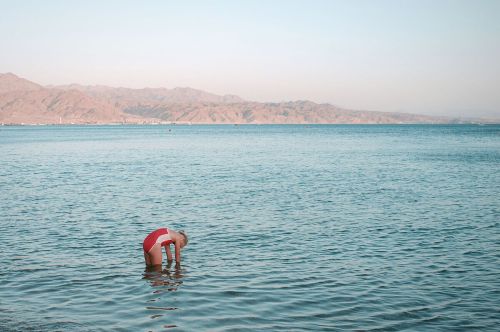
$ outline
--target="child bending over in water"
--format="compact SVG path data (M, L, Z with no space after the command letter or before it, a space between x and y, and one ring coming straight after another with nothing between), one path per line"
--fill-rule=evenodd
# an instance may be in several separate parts
M177 232L166 228L160 228L150 233L143 241L143 246L145 262L147 266L162 265L162 252L161 248L165 246L165 250L168 262L172 262L172 253L170 249L170 244L174 244L175 250L175 255L176 265L180 264L181 258L180 251L188 242L188 237L184 231Z

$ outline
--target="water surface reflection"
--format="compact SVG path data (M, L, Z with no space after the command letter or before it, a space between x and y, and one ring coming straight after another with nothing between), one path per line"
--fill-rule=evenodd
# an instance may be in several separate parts
M170 261L166 266L160 265L145 268L143 275L143 279L146 280L153 289L154 297L148 299L145 308L150 319L169 319L165 316L167 312L178 310L178 306L172 305L175 302L173 298L169 298L169 293L176 291L183 283L182 277L183 278L187 272L179 265L174 265ZM163 328L170 328L177 327L177 325L169 324L163 324Z
M166 291L176 291L177 289L183 282L181 279L185 276L185 270L178 265L176 265L172 269L172 262L169 262L163 269L163 265L152 266L146 268L143 274L143 278L149 281L150 286L154 288L154 294L162 293Z

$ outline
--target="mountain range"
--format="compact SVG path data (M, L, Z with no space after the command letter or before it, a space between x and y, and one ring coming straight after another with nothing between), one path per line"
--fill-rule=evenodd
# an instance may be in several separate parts
M309 101L294 101L274 103L266 103L247 101L235 95L218 95L190 88L145 88L141 89L119 88L98 85L88 86L76 84L56 86L43 86L10 73L0 74L0 124L57 124L168 123L234 124L338 124L365 123L369 124L418 123L456 123L465 121L460 119L401 113L349 110L329 104L320 104Z

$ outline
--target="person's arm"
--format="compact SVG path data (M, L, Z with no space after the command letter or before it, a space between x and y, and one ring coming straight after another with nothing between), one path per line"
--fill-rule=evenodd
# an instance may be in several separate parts
M179 264L181 260L180 251L181 251L180 242L178 239L176 242L175 240L175 255L176 263Z
M172 254L170 249L170 245L166 245L165 248L166 253L167 257L167 261L172 261Z

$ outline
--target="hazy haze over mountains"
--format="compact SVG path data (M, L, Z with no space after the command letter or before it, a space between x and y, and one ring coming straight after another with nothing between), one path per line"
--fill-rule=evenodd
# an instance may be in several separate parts
M190 88L146 88L142 89L116 88L104 86L86 86L75 84L60 86L42 86L10 73L0 75L0 124L94 124L117 123L201 123L268 124L363 123L450 123L461 121L449 118L397 113L346 110L329 104L319 104L309 101L294 101L275 103L263 103L247 101L233 95L221 96Z

